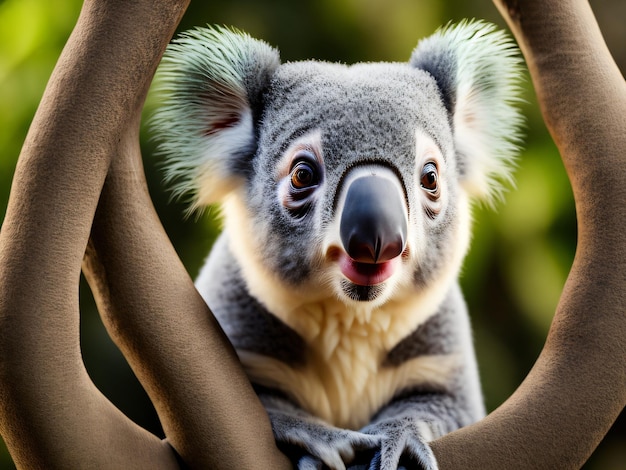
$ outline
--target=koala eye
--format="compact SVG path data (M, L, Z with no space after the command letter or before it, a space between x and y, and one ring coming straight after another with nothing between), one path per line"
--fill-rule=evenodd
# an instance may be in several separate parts
M306 197L319 185L320 180L318 164L314 157L307 152L300 152L302 153L295 158L290 171L290 182L292 195L297 199Z
M421 187L431 195L435 197L438 196L438 192L439 188L438 183L438 175L437 166L432 162L427 162L424 166L422 170L420 181Z
M295 190L299 190L311 187L317 185L318 181L316 172L313 166L308 161L299 161L294 166L291 172L291 185Z
M285 184L281 193L282 203L295 218L302 218L307 214L312 206L313 200L313 195L320 185L322 181L322 170L318 161L313 154L306 150L302 150L298 152L293 160L289 174L285 179Z

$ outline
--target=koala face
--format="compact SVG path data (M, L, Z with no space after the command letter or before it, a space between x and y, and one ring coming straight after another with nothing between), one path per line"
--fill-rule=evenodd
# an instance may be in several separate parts
M280 64L276 50L241 33L224 29L198 29L177 40L167 53L161 73L163 104L153 122L170 163L169 178L179 182L174 192L193 195L193 208L222 201L230 248L256 298L277 297L275 285L301 297L332 296L349 305L379 305L394 297L412 295L436 285L448 285L457 274L469 240L470 198L488 198L499 190L498 180L508 180L521 118L512 104L516 98L519 61L509 40L486 23L474 22L445 29L420 43L408 63L358 64L351 66L311 61Z
M439 265L457 262L467 243L466 198L459 197L459 182L453 150L450 123L434 79L427 73L404 64L362 64L350 67L334 64L310 62L283 65L276 71L263 98L264 105L258 128L258 145L240 204L246 207L250 233L257 237L254 250L264 253L263 262L286 283L320 291L331 287L334 295L348 302L382 302L399 288L409 289L438 277Z

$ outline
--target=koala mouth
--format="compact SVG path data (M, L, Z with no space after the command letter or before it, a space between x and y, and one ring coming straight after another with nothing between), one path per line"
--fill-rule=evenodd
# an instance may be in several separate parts
M390 260L378 263L368 263L355 261L343 252L339 260L339 264L342 274L355 285L366 286L374 286L383 283L392 276L400 259L399 256Z

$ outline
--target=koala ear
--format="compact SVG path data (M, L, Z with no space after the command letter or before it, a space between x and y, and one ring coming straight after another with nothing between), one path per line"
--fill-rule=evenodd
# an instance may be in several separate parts
M512 182L511 172L519 149L520 130L523 120L518 107L522 66L522 61L516 46L503 31L498 31L494 25L478 21L472 21L446 27L420 42L412 54L410 64L430 73L436 81L451 118L455 147L463 186L471 196L488 200L502 193L502 182Z
M254 117L259 111L263 91L280 62L278 52L265 43L238 31L218 27L196 29L179 36L167 49L157 75L155 90L160 100L159 106L151 122L161 152L166 156L166 181L173 184L174 196L190 196L192 202L191 210L218 201L240 184L250 166L249 160L256 148Z

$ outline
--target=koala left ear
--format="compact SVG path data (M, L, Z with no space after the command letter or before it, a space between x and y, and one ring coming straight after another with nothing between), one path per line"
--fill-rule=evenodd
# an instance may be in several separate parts
M217 27L213 28L199 28L185 33L169 46L158 71L155 88L160 98L159 106L150 123L159 142L159 149L166 157L166 181L173 182L174 196L189 194L192 200L191 210L217 202L241 183L250 164L250 159L256 148L256 139L254 127L255 113L259 111L263 91L280 62L278 51L265 43L235 30Z
M410 63L415 67L426 71L431 74L438 84L444 103L451 117L456 152L463 185L471 196L488 199L502 192L502 181L512 181L511 172L518 150L520 128L523 120L519 110L515 105L519 102L520 82L522 75L522 61L516 46L503 31L498 31L494 25L479 21L470 21L446 27L420 42L411 56Z

